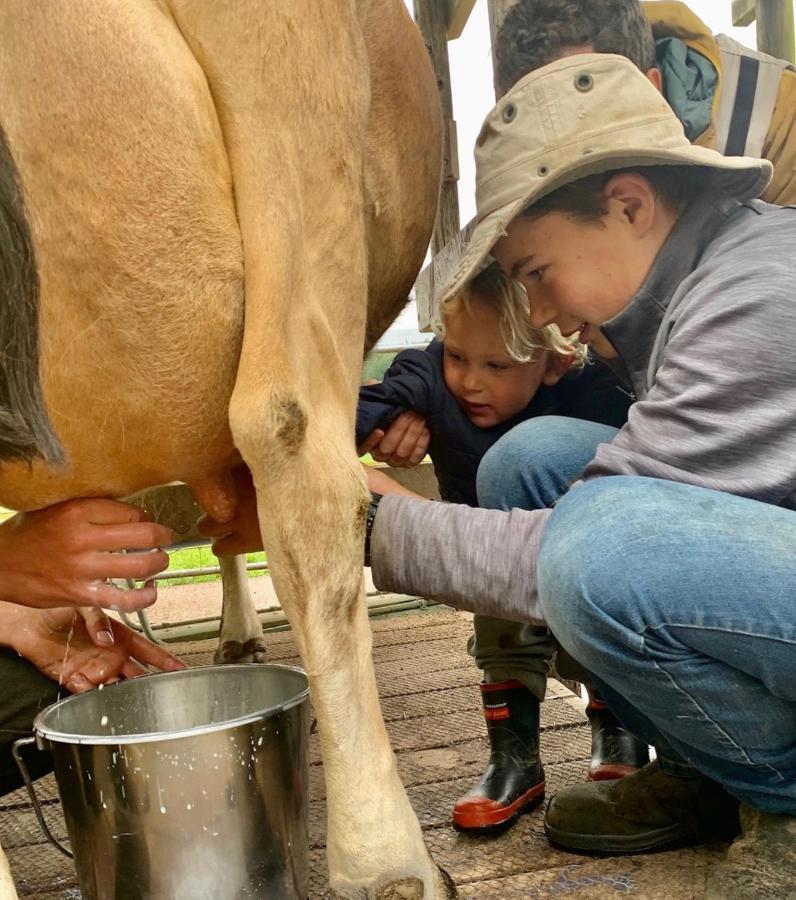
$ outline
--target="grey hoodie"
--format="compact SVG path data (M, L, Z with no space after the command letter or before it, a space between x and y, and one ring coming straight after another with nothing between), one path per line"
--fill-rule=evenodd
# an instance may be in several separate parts
M679 217L643 284L626 308L602 328L620 355L616 366L637 397L625 426L609 444L602 444L582 475L584 480L615 475L636 475L670 480L722 491L796 510L796 208L715 198L698 200ZM537 547L551 510L482 510L387 496L381 502L372 533L373 579L378 588L428 596L464 609L504 619L543 622L536 586Z

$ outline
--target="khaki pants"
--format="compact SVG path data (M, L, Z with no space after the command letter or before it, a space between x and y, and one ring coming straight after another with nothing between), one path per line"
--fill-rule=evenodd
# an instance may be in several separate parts
M547 679L554 671L564 678L588 683L588 672L562 649L547 628L476 615L474 619L474 632L468 641L467 650L483 673L485 682L492 683L514 679L519 681L541 701L544 699Z

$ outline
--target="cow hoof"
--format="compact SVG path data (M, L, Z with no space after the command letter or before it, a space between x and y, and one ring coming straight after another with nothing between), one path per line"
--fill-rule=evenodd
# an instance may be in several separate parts
M423 900L424 890L423 884L420 879L412 877L397 882L393 882L381 888L377 891L375 896L376 900Z
M244 643L233 640L226 640L222 642L214 655L214 664L235 664L262 663L266 662L266 648L262 638L251 638Z
M356 896L357 900L402 900L456 900L458 895L454 882L444 869L436 867L437 876L435 879L433 899L426 896L422 880L416 877L411 877L388 883L375 890L370 889L360 890L355 894L345 894L346 898ZM333 897L338 898L342 896L337 893L333 893Z

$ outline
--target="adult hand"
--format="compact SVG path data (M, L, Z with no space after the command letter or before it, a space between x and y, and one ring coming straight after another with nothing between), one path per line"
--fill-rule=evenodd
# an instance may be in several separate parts
M223 523L206 515L198 521L198 531L202 536L213 539L213 552L218 556L226 556L258 551L263 549L257 513L257 500L250 470L245 464L240 464L232 470L232 485L236 499L236 510L233 518Z
M43 674L63 685L71 692L80 692L102 685L148 673L148 665L166 671L175 671L186 668L185 664L169 652L121 623L106 617L97 609L33 609L2 603L0 610L0 625L5 643L38 668ZM96 633L110 634L105 646L97 646Z
M369 491L383 495L393 494L404 496L416 499L426 500L427 498L410 490L399 483L382 470L374 467L363 464Z
M168 567L168 556L161 548L170 544L174 538L171 529L148 521L140 509L115 500L97 498L72 500L33 512L19 513L0 525L0 600L36 608L93 606L131 611L150 606L157 598L154 582L148 581L140 589L124 590L107 583L106 579L147 579ZM121 553L125 550L146 551L137 553Z
M426 455L430 439L430 434L424 418L415 411L403 411L386 430L374 429L358 449L360 456L369 451L374 459L394 467L413 467L419 464Z

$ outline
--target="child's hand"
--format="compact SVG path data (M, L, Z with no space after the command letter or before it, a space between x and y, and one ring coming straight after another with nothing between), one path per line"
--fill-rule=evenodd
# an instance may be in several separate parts
M386 430L374 429L359 449L360 455L370 452L374 459L394 467L413 467L418 465L426 455L430 439L430 434L424 418L414 411L405 411L400 414Z

